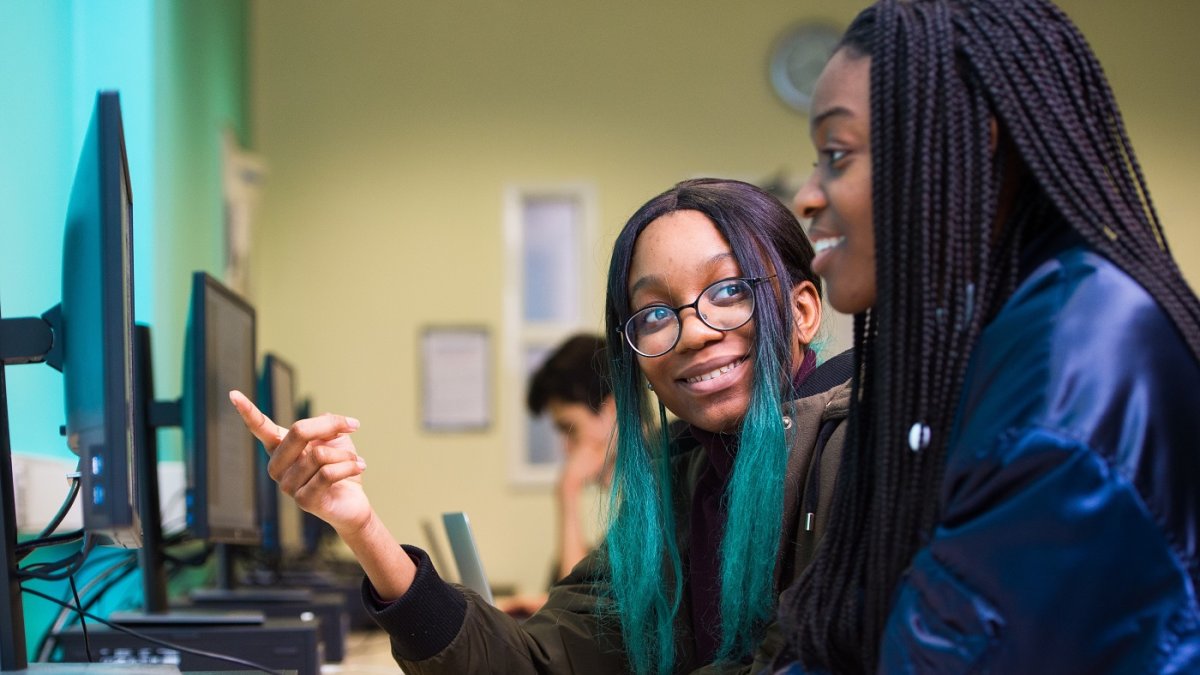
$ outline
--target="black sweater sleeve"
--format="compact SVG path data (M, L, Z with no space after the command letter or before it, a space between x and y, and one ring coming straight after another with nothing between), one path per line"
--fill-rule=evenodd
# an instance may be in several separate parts
M394 654L406 660L419 661L440 653L455 637L463 625L467 604L461 592L440 578L427 554L419 548L407 545L401 546L417 566L416 575L408 591L399 599L390 603L381 600L368 579L364 577L362 588L363 601L371 618L391 636Z

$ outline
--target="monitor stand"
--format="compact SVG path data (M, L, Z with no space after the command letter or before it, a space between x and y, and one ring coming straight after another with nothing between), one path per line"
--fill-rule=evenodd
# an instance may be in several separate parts
M232 553L227 545L216 545L218 577L216 588L196 589L189 594L189 610L232 611L251 610L261 612L270 620L309 617L317 618L326 661L338 663L344 658L346 640L349 628L349 616L344 595L326 593L304 588L233 587Z
M16 529L7 400L4 366L37 361L29 356L39 350L40 340L31 345L26 340L11 340L14 328L27 335L31 322L18 320L0 320L0 347L0 512L0 613L0 673L39 675L115 675L129 673L140 675L170 675L182 672L177 666L166 664L92 663L81 662L67 663L29 663L26 655L25 620L15 557ZM36 333L39 327L32 325Z
M217 582L215 588L194 589L189 596L193 603L216 607L223 603L238 604L250 602L263 603L285 603L308 602L312 601L312 593L306 589L286 588L238 587L234 580L235 576L233 563L234 553L229 544L216 544L214 553L216 558Z

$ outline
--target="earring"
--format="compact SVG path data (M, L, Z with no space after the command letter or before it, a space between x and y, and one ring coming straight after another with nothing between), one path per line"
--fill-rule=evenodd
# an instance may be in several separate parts
M647 385L646 385L648 390L653 391L654 389L652 383L647 383Z

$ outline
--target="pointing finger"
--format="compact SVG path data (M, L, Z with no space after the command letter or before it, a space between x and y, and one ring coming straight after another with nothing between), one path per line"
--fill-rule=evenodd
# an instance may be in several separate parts
M276 424L256 407L241 391L234 390L229 393L230 400L252 434L260 440L269 453L273 452L285 435L287 430Z

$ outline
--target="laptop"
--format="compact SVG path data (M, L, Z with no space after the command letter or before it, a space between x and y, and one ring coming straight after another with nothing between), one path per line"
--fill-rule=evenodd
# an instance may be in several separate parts
M477 549L468 518L464 512L450 512L442 514L443 522L453 557L459 572L460 584L476 592L490 604L494 604L494 598Z

